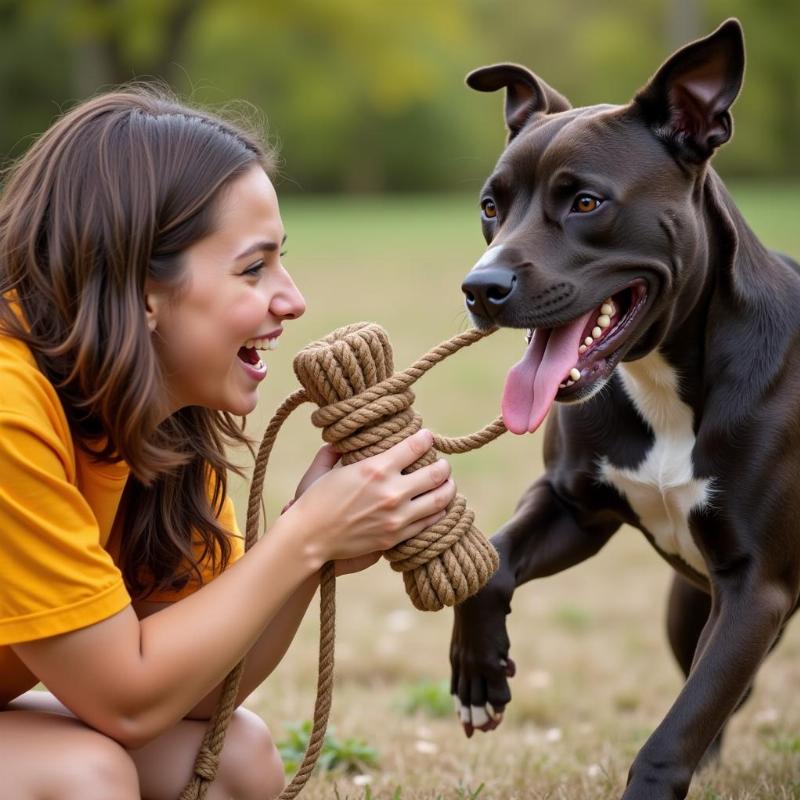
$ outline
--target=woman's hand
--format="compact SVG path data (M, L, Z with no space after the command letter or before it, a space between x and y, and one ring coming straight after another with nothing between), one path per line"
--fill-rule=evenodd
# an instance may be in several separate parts
M336 466L340 458L340 454L330 444L326 444L316 454L311 464L302 477L298 485L293 499L288 502L283 508L281 514L290 508L299 497L317 480Z
M382 556L382 552L374 552L365 555L346 559L339 559L335 561L335 573L336 577L340 577L362 571L374 565Z
M401 472L422 456L432 445L432 433L422 430L382 453L359 462L333 470L336 458L323 447L301 483L303 490L283 516L285 522L298 527L305 553L318 568L329 560L356 559L365 566L377 559L376 555L419 533L444 516L444 510L455 495L455 486L450 477L450 466L443 458L408 475Z
M289 501L281 512L285 512L314 482L334 468L339 463L341 455L330 444L326 444L318 451L309 467L299 482L293 499ZM340 559L335 562L335 575L338 577L362 571L377 563L381 556L381 552L373 552L365 555L346 559Z

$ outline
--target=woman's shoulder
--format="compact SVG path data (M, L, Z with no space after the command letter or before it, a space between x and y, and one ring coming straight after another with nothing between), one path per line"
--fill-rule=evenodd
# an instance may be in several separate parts
M6 417L23 417L32 422L38 422L54 430L60 436L71 439L66 415L55 388L39 368L29 347L23 341L0 331L0 415Z

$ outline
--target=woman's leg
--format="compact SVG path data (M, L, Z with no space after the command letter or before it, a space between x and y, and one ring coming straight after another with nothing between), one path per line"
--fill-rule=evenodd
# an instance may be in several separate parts
M81 723L48 692L29 692L11 704L9 711L0 713L0 775L18 774L20 790L10 795L21 800L47 798L92 800L96 797L114 799L174 800L189 779L196 754L206 728L206 721L184 720L142 748L127 752L115 742ZM216 779L209 789L207 800L261 800L278 795L284 784L282 765L268 729L258 716L240 707L233 715L228 729ZM65 759L86 767L88 785L93 786L93 792L53 793L50 787L57 787ZM103 785L105 789L97 788L96 770L123 771L115 759L108 757L109 749L127 767L133 778L131 789L123 782L109 778ZM52 761L43 751L38 737L45 733L47 749L55 754ZM35 728L25 746L21 745L19 731ZM36 780L50 780L41 785ZM47 795L40 785L52 793ZM6 743L14 741L11 749Z
M240 707L235 711L228 728L215 781L209 788L206 800L267 800L278 796L284 785L284 775L282 762L265 723L254 713ZM144 747L129 753L138 768L142 797L148 800L175 800L190 777L195 758L207 726L205 721L183 720Z
M118 743L78 722L74 717L37 711L9 710L0 713L0 795L19 800L139 800L140 795L137 771L132 759Z

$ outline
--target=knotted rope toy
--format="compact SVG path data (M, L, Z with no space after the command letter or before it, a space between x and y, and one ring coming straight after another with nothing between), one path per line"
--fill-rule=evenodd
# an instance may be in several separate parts
M420 429L423 420L413 409L414 395L409 387L438 362L494 332L470 330L440 344L402 373L394 373L392 350L385 330L375 323L358 323L341 328L302 349L293 360L294 371L302 387L286 398L269 423L258 452L250 490L245 533L245 551L256 542L262 490L268 460L280 428L291 413L304 402L313 401L320 407L311 416L313 424L323 429L322 438L342 454L342 464L351 464L388 449ZM460 494L447 506L445 518L383 554L394 570L402 572L407 593L419 610L436 610L457 604L479 590L498 568L498 554L473 523L474 515ZM291 800L301 791L316 763L323 741L332 699L335 626L335 589L334 562L328 562L321 570L319 669L313 728L303 763L278 800ZM218 707L209 724L194 765L194 775L181 794L179 800L202 800L215 776L228 722L233 712L244 661L240 662L226 677ZM433 447L406 470L412 472L437 460L434 450L447 454L462 453L485 446L507 430L499 417L483 429L465 437L449 438L434 435Z

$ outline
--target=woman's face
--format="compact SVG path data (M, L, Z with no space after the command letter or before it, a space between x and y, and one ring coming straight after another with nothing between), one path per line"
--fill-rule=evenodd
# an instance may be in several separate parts
M217 204L213 232L184 251L184 284L176 291L148 285L146 292L148 322L167 383L165 417L184 406L195 405L245 415L256 407L258 385L266 375L265 351L276 348L284 321L301 316L306 308L304 299L280 261L285 235L275 190L261 166L254 166L235 180L224 191Z

